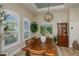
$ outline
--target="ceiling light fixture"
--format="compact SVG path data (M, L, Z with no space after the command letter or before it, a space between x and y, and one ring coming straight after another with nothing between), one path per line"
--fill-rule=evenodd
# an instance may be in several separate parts
M44 16L44 20L47 22L51 22L53 19L53 14L49 12L49 2L48 4L48 11Z

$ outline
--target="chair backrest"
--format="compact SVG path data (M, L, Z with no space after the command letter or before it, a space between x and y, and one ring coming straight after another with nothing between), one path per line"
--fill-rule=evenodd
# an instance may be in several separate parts
M40 51L29 49L30 56L43 56L44 55L44 51Z
M0 54L0 56L6 56L6 54Z

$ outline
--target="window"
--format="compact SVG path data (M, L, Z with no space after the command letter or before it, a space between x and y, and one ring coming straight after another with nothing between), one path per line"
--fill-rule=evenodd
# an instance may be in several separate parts
M24 25L23 28L24 26L24 31L23 35L24 37L24 41L30 37L30 20L27 18L22 19L24 20L23 25Z
M2 43L2 50L3 50L11 46L13 46L17 43L18 43L20 38L19 37L20 33L19 32L19 16L17 14L10 10L4 10L7 16L8 15L9 15L4 22L4 27L3 25L4 29L4 33L3 38L4 39ZM7 28L7 29L6 30L6 28Z
M52 24L44 24L40 25L40 34L43 36L50 35L48 36L52 35Z

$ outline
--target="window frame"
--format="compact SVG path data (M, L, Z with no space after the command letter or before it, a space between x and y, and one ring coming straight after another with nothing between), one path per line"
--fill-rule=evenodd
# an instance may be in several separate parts
M23 41L25 41L29 39L30 37L30 19L26 17L24 17L23 20ZM27 30L25 32L24 26L24 21L27 21L28 23L29 30ZM24 37L24 33L26 32L29 32L29 37L25 39Z
M16 45L20 43L20 29L19 31L20 27L20 19L19 15L15 12L11 10L7 9L4 9L4 11L11 13L11 14L16 16L17 17L17 21L16 21L18 24L17 29L18 27L17 31L13 31L16 32L17 32L18 36L17 42L11 43L13 44L5 45L5 40L3 38L1 45L1 50L3 51L7 49ZM13 32L12 31L12 33L13 33ZM4 35L3 34L3 36L4 36Z

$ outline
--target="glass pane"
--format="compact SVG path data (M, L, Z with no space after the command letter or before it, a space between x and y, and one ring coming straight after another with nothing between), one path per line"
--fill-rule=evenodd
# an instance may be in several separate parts
M7 29L6 30L4 29L5 31L18 31L18 29L15 23L9 23L8 25L5 25L5 29L7 27ZM8 26L8 27L7 26Z
M17 42L18 36L17 35L18 33L17 32L11 33L12 32L7 32L7 34L6 32L4 36L5 42L5 46L11 44L15 42Z
M29 30L28 32L24 32L24 39L28 38L29 36Z
M14 16L16 15L11 14L7 14L8 16L7 15L6 20L4 24L4 31L17 31L18 27L18 17Z
M16 16L11 14L12 15L8 14L10 16L6 17L6 21L9 23L13 22L16 23L17 19L17 17Z
M28 21L24 21L24 31L29 30L29 26Z

